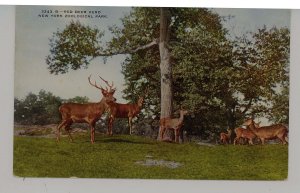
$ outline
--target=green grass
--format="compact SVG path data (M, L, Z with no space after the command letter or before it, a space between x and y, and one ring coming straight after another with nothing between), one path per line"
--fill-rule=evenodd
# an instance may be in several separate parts
M160 142L142 137L134 136L119 135L111 137L103 135L96 135L96 142L94 145L90 144L88 135L77 135L74 142L70 143L67 138L62 138L62 142L56 143L55 139L28 137L15 137L14 142L14 175L22 177L68 177L91 178L129 178L152 179L208 179L215 180L219 179L238 180L282 180L287 178L288 168L288 146L280 145L275 145L235 146L231 145L210 147L197 145L192 143L178 144ZM172 161L182 163L180 167L173 169L161 166L144 166L135 163L138 161L148 160L147 155L152 157L149 159Z

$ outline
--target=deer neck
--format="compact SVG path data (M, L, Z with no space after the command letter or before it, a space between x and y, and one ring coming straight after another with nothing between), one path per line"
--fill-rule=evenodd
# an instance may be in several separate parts
M140 97L137 102L136 106L139 108L142 108L143 104L143 97Z
M184 118L184 114L182 113L180 113L179 121L180 123L183 122Z
M230 137L232 133L232 131L228 131L227 135Z
M99 107L100 108L104 110L106 110L109 106L106 102L105 98L104 97L100 100L101 101L97 103Z
M254 132L256 132L257 128L255 126L253 122L247 127L250 127L248 128Z

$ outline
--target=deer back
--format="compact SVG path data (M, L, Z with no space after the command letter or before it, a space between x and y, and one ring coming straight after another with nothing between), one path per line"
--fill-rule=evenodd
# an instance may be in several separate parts
M60 106L59 110L62 116L62 118L71 118L78 121L80 120L84 120L88 117L99 117L102 115L106 108L105 104L97 103L78 104L76 103L65 103Z
M163 118L161 119L160 120L160 126L162 126L168 128L174 128L182 125L184 123L177 118L172 119L170 118Z
M137 102L138 103L131 104L133 103L126 104L116 103L112 102L108 103L110 114L115 117L118 118L134 117L139 113L140 113L142 105L143 105L144 98L142 97L140 97Z
M235 131L235 133L237 137L241 137L251 139L255 137L256 137L256 136L253 131L252 131L249 129L240 128L236 128Z
M264 126L259 128L255 128L253 131L257 136L265 138L270 139L274 138L284 132L287 132L287 128L284 125L280 124L275 124L277 125Z
M256 135L260 138L264 138L268 139L277 138L275 137L283 133L287 133L288 131L288 130L285 126L281 124L277 124L268 126L258 127L260 128L255 127L255 122L252 120L254 119L249 119L243 124L250 127L249 128L254 132L255 136Z

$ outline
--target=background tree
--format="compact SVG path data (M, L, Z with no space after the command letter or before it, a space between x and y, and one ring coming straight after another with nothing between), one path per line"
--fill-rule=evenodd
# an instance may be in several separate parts
M83 96L76 96L73 98L71 98L67 100L65 101L67 102L80 103L85 104L83 103L88 103L89 102L89 98L85 96L81 97Z
M52 93L42 90L37 94L29 93L25 98L24 100L20 100L15 98L15 103L14 118L16 123L31 125L35 125L36 124L40 125L51 124L59 122L60 118L59 114L58 113L58 109L61 104L62 100L61 98L53 95Z
M61 118L58 110L60 105L65 102L69 102L84 103L88 102L88 97L83 97L77 96L73 98L67 99L62 99L58 96L54 96L51 92L48 92L44 90L40 90L38 94L30 93L23 99L14 98L14 115L15 123L29 125L36 125L57 124Z

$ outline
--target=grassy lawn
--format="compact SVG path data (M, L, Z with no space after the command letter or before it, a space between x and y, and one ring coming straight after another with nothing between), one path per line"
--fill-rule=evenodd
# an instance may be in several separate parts
M89 141L89 135L75 135L75 140L72 144L64 137L60 143L56 143L55 139L51 138L21 137L15 137L14 142L14 175L22 177L68 177L91 178L132 178L155 179L208 179L215 180L219 179L242 180L282 180L287 178L288 168L288 146L278 145L232 146L234 145L209 147L207 146L200 146L193 143L177 144L158 142L154 140L138 136L118 135L111 137L103 135L96 135L96 142L93 146ZM148 159L170 161L182 164L176 168L171 168L163 166L146 166L137 163Z

